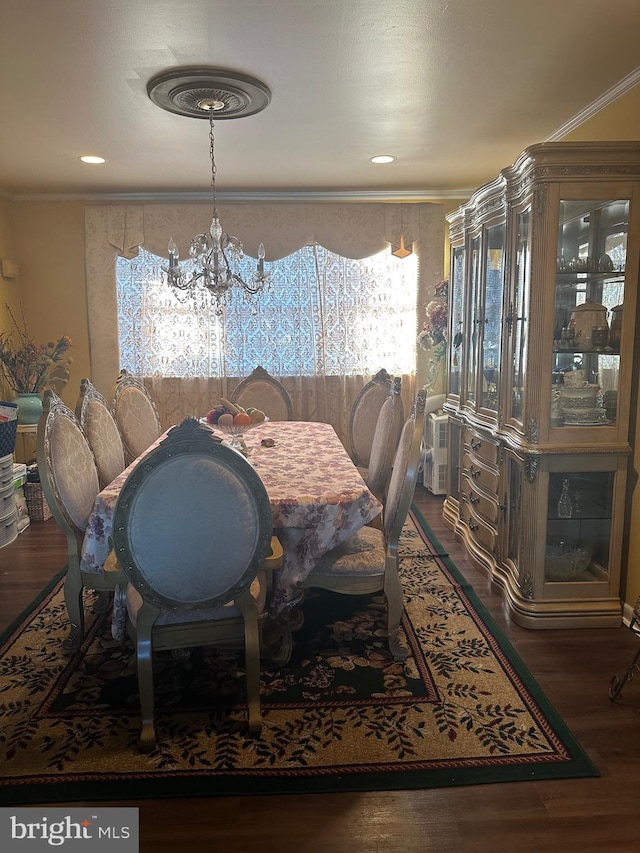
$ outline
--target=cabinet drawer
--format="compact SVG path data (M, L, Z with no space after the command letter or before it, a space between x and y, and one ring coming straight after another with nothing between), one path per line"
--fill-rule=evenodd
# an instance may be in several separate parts
M463 455L463 471L467 476L474 487L480 487L482 490L490 495L498 495L498 472L491 470L481 463L474 454L465 451Z
M465 471L461 478L462 496L473 508L475 514L492 525L496 524L498 520L499 509L497 501L489 498L475 488L475 483Z
M499 445L496 441L477 433L469 427L465 427L464 439L465 445L470 449L477 458L492 465L497 465Z
M464 497L460 504L460 517L467 526L473 538L482 549L492 554L495 553L495 547L497 534L495 530L479 518Z

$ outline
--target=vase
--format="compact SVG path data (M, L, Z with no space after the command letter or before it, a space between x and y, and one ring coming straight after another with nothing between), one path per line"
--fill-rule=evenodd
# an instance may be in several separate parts
M18 424L27 425L37 424L41 415L43 404L41 396L36 393L19 393L11 402L18 406L17 418Z

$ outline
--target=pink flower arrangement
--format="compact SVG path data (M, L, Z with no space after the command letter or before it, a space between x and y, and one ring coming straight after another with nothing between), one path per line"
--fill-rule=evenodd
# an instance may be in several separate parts
M429 301L425 309L426 319L418 338L418 345L425 350L430 350L440 344L445 344L448 322L448 280L444 280L435 285L433 299Z

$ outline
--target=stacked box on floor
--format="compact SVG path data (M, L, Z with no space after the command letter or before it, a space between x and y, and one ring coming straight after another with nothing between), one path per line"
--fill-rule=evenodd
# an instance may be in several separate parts
M18 535L13 472L13 453L0 457L0 547L7 545L14 540Z

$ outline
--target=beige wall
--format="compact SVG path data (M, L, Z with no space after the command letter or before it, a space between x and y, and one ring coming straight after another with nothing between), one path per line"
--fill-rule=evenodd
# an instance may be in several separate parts
M22 306L29 333L38 341L46 342L67 333L74 343L70 354L73 358L69 381L62 394L63 400L73 408L77 399L80 379L90 375L84 257L84 202L43 202L17 201L12 204L15 258L20 264L20 278L11 286L12 292L11 306L14 311ZM0 222L0 246L5 223L3 218Z
M9 199L0 195L0 258L16 259L13 222L13 206ZM6 307L8 303L14 313L16 308L15 296L19 288L19 279L6 279L0 276L0 331L4 332L10 330L10 320ZM4 399L13 397L13 394L9 395L8 389L4 387L0 378L0 397Z

